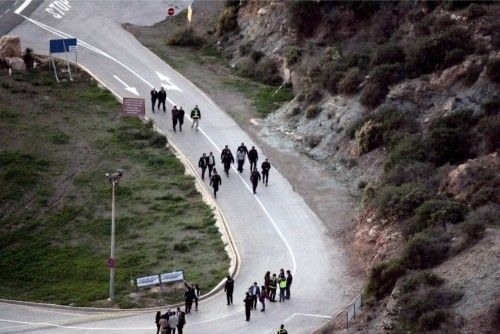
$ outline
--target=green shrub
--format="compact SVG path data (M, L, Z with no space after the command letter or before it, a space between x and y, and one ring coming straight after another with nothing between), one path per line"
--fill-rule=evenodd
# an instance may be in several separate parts
M391 293L398 278L404 275L406 270L399 259L395 259L387 262L383 262L376 265L371 269L368 279L368 283L366 289L367 294L374 297L379 300Z
M444 59L444 67L447 68L462 62L465 58L465 54L464 50L460 49L454 49L447 53Z
M486 9L481 5L474 3L467 8L465 12L465 16L470 19L474 19L486 15L487 13Z
M484 68L484 65L479 63L473 63L469 68L465 74L464 79L464 83L466 86L470 86L474 84L478 79Z
M252 60L256 63L260 61L264 56L264 53L261 51L253 51L252 53L251 51L251 56L250 56Z
M435 168L432 164L424 162L416 161L412 161L414 162L409 162L395 165L392 169L388 170L384 173L384 181L389 184L392 184L398 186L404 183L413 182L423 182L429 178L435 172Z
M355 137L357 150L359 154L366 153L375 148L379 146L383 143L382 136L382 128L381 124L373 122L372 120L368 120L358 131L356 131Z
M485 145L487 152L493 152L497 150L500 146L500 113L495 115L481 118L478 124L477 129L484 145Z
M217 27L217 31L220 37L225 34L232 32L238 29L238 22L237 22L239 7L234 5L230 6L227 6L218 17Z
M65 133L59 130L55 131L54 132L50 138L52 143L57 145L61 145L69 143L70 137Z
M242 56L246 56L251 52L252 48L252 44L250 43L244 43L239 46L239 51Z
M167 45L180 46L188 47L201 48L205 44L205 40L201 37L191 30L184 29L184 30L179 31L172 35L167 41Z
M465 133L459 129L446 127L438 127L431 130L427 138L427 144L429 148L429 154L431 161L435 162L438 166L448 162L451 164L459 163L467 159L470 155L469 148L470 146L468 133Z
M307 107L305 114L306 118L311 119L312 119L318 116L321 110L317 105L311 105Z
M399 141L399 134L409 134L413 133L418 132L419 126L415 119L408 114L393 108L385 108L380 110L375 114L371 116L376 122L382 123L384 134L384 144L391 146L395 143L397 143L397 140L395 141L392 139L396 136Z
M314 135L307 135L304 137L304 141L306 145L307 146L311 149L315 148L317 146L321 143L322 136Z
M453 315L450 311L444 310L434 310L429 312L423 313L418 319L417 329L423 332L428 332L428 331L440 329L441 325L444 323L449 322L453 319Z
M448 258L449 252L451 245L451 237L441 229L430 229L415 235L406 245L403 251L403 255L402 260L406 267L413 269L424 269L433 267L439 264Z
M360 99L361 104L365 106L370 108L374 108L383 102L389 90L388 90L387 86L382 85L377 83L369 83L364 86L361 94Z
M383 64L404 63L405 59L405 53L403 49L399 45L391 43L387 43L382 45L377 48L373 54L371 61L371 66L375 66Z
M483 103L482 108L484 112L488 115L497 115L500 110L500 98L496 96L493 96Z
M431 271L427 270L422 271L416 271L412 272L406 277L402 280L400 290L401 293L404 294L415 291L424 286L431 286L435 287L440 286L444 283L444 280Z
M335 71L331 72L323 72L321 78L322 86L326 89L332 94L338 94L339 90L338 87L340 82L343 78L345 74L344 72L338 71Z
M474 242L482 238L486 229L486 227L485 223L478 221L467 221L459 225L465 235L468 242Z
M308 37L312 35L317 26L320 22L322 11L323 3L304 0L294 0L286 3L288 6L288 12L289 20L293 23L292 25L297 32L300 37Z
M422 139L419 135L405 135L401 138L391 146L389 148L389 152L386 164L386 169L390 169L399 164L403 164L418 161L422 162L426 160L427 149Z
M319 102L322 98L323 96L320 90L316 88L311 88L305 92L305 101L308 103L315 103Z
M290 47L285 56L286 63L288 66L292 66L300 61L300 58L301 60L303 50L293 46L291 47Z
M400 63L395 63L393 64L384 64L377 66L373 68L369 75L369 82L376 83L382 85L389 86L400 81L404 79L405 74L404 73L404 66Z
M416 183L405 183L399 186L387 185L379 190L374 200L374 204L376 208L385 215L403 218L411 216L418 207L427 200L429 199L430 195L428 191L420 184Z
M356 119L352 124L351 123L347 130L347 134L348 134L350 139L354 139L356 133L366 122L367 121L365 117L364 117Z
M429 200L418 207L415 211L415 218L409 222L406 228L406 232L409 234L414 234L421 231L430 226L435 227L446 227L446 224L456 224L464 220L467 211L467 207L460 203L452 200Z
M237 70L241 76L249 78L263 83L272 85L276 84L281 83L282 80L276 63L269 59L262 59L257 65L251 58L245 57L240 59L236 66Z
M350 68L345 75L339 83L338 88L341 93L348 94L352 94L356 93L359 89L359 85L361 84L363 80L363 76L358 68Z
M189 249L188 244L187 246L184 242L174 243L174 250L178 252L185 252Z
M500 57L493 57L495 58L490 58L486 66L486 73L492 82L496 82L496 83L500 82Z

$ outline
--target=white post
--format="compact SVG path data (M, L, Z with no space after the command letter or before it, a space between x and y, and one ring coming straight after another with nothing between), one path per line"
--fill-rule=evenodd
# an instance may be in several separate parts
M112 214L111 237L111 256L110 256L114 261L115 255L115 187L116 183L113 179L112 184ZM115 275L115 271L114 264L110 269L110 285L109 298L110 300L114 300L115 296L114 285Z

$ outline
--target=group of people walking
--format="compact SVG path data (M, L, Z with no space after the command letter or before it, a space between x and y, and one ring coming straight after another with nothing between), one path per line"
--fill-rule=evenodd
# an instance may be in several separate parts
M165 101L167 97L166 92L162 86L159 92L154 87L151 91L151 101L152 111L154 114L155 110L156 101L158 101L158 110L160 110L160 107L163 106L163 112L166 113ZM171 111L172 120L172 124L174 132L178 131L177 130L177 125L179 125L179 131L182 132L182 126L184 123L185 112L182 107L182 106L178 108L174 105ZM198 131L199 126L199 122L201 118L201 113L199 108L196 104L195 107L191 110L190 117L192 119L192 123L191 127Z
M159 310L156 314L155 322L157 327L157 334L176 334L176 328L178 334L183 334L183 328L186 323L185 312L181 311L179 306L176 311L172 311L169 309L162 315Z
M243 173L244 169L245 160L247 156L250 163L250 180L252 184L252 190L255 195L260 180L268 187L269 175L271 165L267 158L265 160L261 165L261 174L257 169L257 163L259 158L258 153L254 146L249 150L247 148L242 142L236 152L237 169L239 173ZM202 180L204 180L206 171L208 168L208 176L210 180L210 185L213 187L215 199L217 196L217 192L222 184L222 180L215 167L216 163L215 158L212 152L209 152L209 154L203 153L198 162L198 166L201 170L201 174ZM225 145L220 157L226 177L229 177L229 171L231 166L235 161L234 157L228 145Z

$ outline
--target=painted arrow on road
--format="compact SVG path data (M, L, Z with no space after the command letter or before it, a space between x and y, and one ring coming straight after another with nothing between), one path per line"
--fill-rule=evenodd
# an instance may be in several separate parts
M126 90L136 95L137 96L139 96L139 94L136 88L135 87L131 87L117 76L115 75L112 76L123 85L124 85Z
M163 87L168 90L175 90L181 92L182 92L182 89L181 89L172 83L171 79L165 75L157 71L154 73L156 73L162 83L162 87Z

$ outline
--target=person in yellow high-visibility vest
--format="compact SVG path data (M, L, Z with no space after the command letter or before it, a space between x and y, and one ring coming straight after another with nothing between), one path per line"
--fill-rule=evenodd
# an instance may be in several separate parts
M274 273L271 278L269 284L269 298L271 302L276 302L275 298L276 294L277 282L276 274Z
M287 330L284 328L284 324L281 324L280 328L277 332L277 334L288 334Z
M286 292L287 282L285 277L281 277L280 275L279 282L279 302L285 302Z
M196 131L198 131L199 123L200 118L201 120L201 113L199 109L198 105L195 105L191 112L192 123L191 127L192 129L194 125Z

